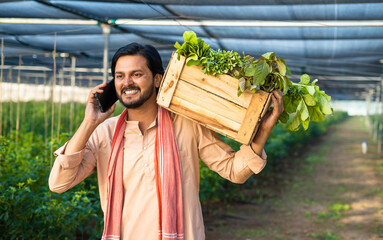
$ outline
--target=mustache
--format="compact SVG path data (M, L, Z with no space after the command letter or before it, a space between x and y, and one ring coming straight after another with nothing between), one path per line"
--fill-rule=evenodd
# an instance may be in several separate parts
M131 90L136 90L140 91L141 89L137 86L128 86L130 87L125 87L121 89L121 94L125 93L124 92L124 91Z

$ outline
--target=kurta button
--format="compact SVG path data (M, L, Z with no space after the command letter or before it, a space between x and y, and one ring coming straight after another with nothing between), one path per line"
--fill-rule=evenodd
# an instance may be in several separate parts
M142 136L142 133L137 134L140 136Z
M148 148L146 147L142 148L145 150Z
M143 165L147 167L149 165L146 163Z

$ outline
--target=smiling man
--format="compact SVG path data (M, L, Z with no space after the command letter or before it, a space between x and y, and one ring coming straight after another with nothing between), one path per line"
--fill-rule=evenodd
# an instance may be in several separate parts
M74 135L67 143L55 152L56 159L49 178L50 189L55 192L64 192L77 184L97 170L101 204L104 215L104 226L103 239L177 239L198 240L205 239L203 220L199 197L199 158L203 161L209 168L232 182L243 183L254 173L260 172L266 164L266 155L263 148L271 131L283 109L282 98L279 92L273 92L274 109L263 118L258 133L250 146L243 146L236 153L213 132L183 117L170 113L156 104L156 97L163 73L162 61L156 49L151 46L133 43L119 49L113 57L111 68L119 100L126 108L120 116L108 118L114 112L114 105L106 113L101 113L94 97L95 93L102 93L106 83L101 84L92 90L88 98L83 121Z

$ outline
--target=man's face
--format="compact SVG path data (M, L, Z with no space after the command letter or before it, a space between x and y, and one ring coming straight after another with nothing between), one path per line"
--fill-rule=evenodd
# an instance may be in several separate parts
M127 108L137 108L141 106L148 101L153 101L155 104L155 85L153 75L147 65L145 57L138 55L127 55L119 58L116 63L115 72L115 85L118 97L121 103Z

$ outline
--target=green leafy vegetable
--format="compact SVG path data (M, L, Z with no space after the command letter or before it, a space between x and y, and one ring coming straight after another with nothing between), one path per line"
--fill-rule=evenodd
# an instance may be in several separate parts
M180 55L184 56L187 58L186 62L187 66L197 65L201 65L206 62L206 55L210 52L210 48L208 44L207 46L202 39L198 38L196 34L192 31L186 31L183 35L184 40L185 40L183 44L181 46L177 41L174 46L177 50L178 56L178 60L180 59Z
M251 56L242 56L236 52L223 50L214 50L201 39L192 31L187 31L183 33L184 42L181 46L177 41L174 46L177 50L179 60L181 55L185 56L187 66L197 65L202 67L204 73L216 76L220 74L227 74L239 80L238 85L238 97L247 90L254 92L260 90L271 92L276 89L283 93L284 109L286 110L279 116L279 121L286 124L286 128L291 131L299 131L301 124L305 130L308 128L310 121L320 122L325 120L325 116L334 113L330 103L331 97L327 95L315 85L318 80L310 81L310 76L306 74L302 75L299 83L292 83L287 76L292 74L282 58L278 58L274 52L268 52L263 54L258 60Z

